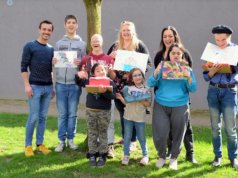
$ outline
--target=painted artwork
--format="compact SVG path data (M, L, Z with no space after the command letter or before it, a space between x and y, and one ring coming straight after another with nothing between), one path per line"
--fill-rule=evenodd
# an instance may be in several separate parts
M206 61L209 62L216 64L227 64L231 65L236 66L238 62L238 46L229 46L223 49L220 48L216 45L208 42L205 48L201 57L201 59Z
M54 66L57 68L74 68L78 67L74 64L74 59L78 58L77 57L77 51L55 51L54 54L54 58L58 59L57 60L57 62Z
M217 73L232 73L231 66L228 64L221 64L222 68L221 66L221 69L218 70ZM203 71L204 69L204 71L208 71L211 69L214 64L210 62L206 62L208 63L202 64Z
M107 77L90 77L89 80L89 85L86 85L86 91L89 93L100 93L99 91L99 87L104 87L108 89L106 90L112 92L113 89L111 85L110 84L110 79Z
M132 69L137 67L138 68L139 68L145 73L149 56L148 54L140 53L133 51L121 50L117 50L117 52L114 65L114 70L124 71L128 72Z
M186 79L185 74L186 76L189 75L185 73L190 72L189 70L190 70L189 66L185 65L183 65L176 63L173 64L169 61L165 61L162 66L163 66L162 69L162 78L165 79Z

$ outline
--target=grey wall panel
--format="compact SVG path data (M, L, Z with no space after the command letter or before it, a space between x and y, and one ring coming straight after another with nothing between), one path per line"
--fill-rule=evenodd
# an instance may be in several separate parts
M238 43L238 24L236 18L238 15L237 6L238 8L238 1L234 0L145 0L104 0L102 8L102 31L104 38L104 50L107 51L110 46L116 39L120 22L124 20L130 20L135 22L139 38L143 40L147 45L153 58L159 46L160 34L163 27L170 25L175 26L179 32L186 48L190 51L194 61L194 69L198 83L198 90L195 94L191 94L192 102L192 108L205 109L207 105L206 97L207 93L207 83L203 81L201 66L202 62L200 58L207 41L214 43L211 33L211 29L214 25L221 24L226 24L232 27L234 31L232 41ZM51 19L56 27L50 42L52 45L64 35L63 21L66 14L75 14L79 19L79 27L78 34L86 41L86 12L82 0L43 0L39 1L33 0L13 0L13 6L8 6L5 0L0 0L0 59L1 63L0 68L0 79L1 83L0 90L0 99L25 99L23 84L20 75L20 64L22 48L25 43L38 37L37 29L39 22L43 19ZM83 96L81 102L84 102L86 96Z

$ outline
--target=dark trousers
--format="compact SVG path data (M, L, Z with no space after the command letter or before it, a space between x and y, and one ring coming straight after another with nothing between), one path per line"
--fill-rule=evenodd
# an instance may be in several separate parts
M113 101L115 101L115 105L118 111L120 116L121 127L122 131L121 129L122 135L123 140L124 138L124 110L125 106L120 100L116 99ZM131 141L134 142L132 141L136 141L136 131L135 126L133 126L132 135Z
M184 144L186 151L186 156L193 155L194 153L194 148L193 143L194 141L193 136L193 132L191 122L189 118L188 122L187 127L184 138ZM168 147L168 152L170 152L172 144L172 135L170 131L168 141L167 140Z

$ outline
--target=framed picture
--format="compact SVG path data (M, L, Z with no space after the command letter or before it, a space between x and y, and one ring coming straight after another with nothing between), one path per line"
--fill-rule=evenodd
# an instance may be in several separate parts
M78 67L74 64L74 59L78 58L77 57L77 51L54 51L54 58L58 59L57 60L57 62L54 66L57 68L74 68Z
M89 93L100 93L99 89L100 87L104 87L108 89L106 90L112 92L113 88L110 84L110 79L107 77L90 77L89 80L89 85L86 85L86 91Z
M115 60L114 66L114 70L117 70L129 72L132 69L137 67L138 68L139 68L145 73L149 56L149 54L140 53L133 51L121 50L117 50L117 54Z
M183 65L181 65L177 63L173 64L169 61L165 61L162 66L162 78L165 79L188 79L184 77L184 74L190 70L189 66Z
M228 64L220 64L222 65L221 69L218 70L217 73L232 73L231 66ZM213 65L214 64L210 62L206 62L208 63L202 64L202 67L204 71L209 71L209 70Z
M205 48L201 57L201 59L206 61L209 62L216 64L227 64L236 66L238 62L238 46L229 46L223 49L220 48L216 45L208 42Z

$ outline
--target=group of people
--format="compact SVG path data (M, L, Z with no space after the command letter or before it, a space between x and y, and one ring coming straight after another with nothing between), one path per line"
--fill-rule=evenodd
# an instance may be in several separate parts
M23 49L21 65L22 76L29 105L29 114L26 126L25 156L33 156L32 138L36 124L36 150L45 154L52 152L43 144L47 115L50 101L56 94L56 101L58 113L58 134L59 144L55 147L55 152L62 152L66 146L73 150L77 149L78 145L74 143L77 124L77 114L79 101L82 90L89 82L91 77L109 77L112 91L101 85L97 93L88 93L86 99L86 112L89 166L103 167L106 163L106 157L114 157L114 106L119 111L121 126L121 133L122 139L119 143L124 144L124 155L120 164L129 165L130 151L136 149L136 141L139 141L143 155L140 164L145 166L150 162L146 144L145 127L146 109L152 105L152 93L150 88L154 88L154 98L152 116L152 129L154 144L159 158L155 166L161 168L165 165L166 159L170 159L169 168L175 170L179 167L177 159L181 151L183 141L186 149L186 159L194 164L198 163L194 156L194 143L191 122L189 93L197 91L197 83L192 68L192 60L191 56L184 46L176 29L171 26L164 28L161 33L160 47L154 59L154 70L146 82L144 72L139 68L134 68L129 72L112 69L118 50L135 51L141 53L149 54L147 47L137 36L134 22L124 21L120 24L120 28L116 42L111 47L106 55L102 50L103 39L100 34L93 34L90 43L93 50L86 55L86 44L76 33L78 26L77 18L73 15L66 15L64 24L66 35L53 47L47 43L54 29L53 23L47 20L40 22L39 27L39 37L35 40L26 44ZM207 97L211 119L213 148L215 156L212 166L221 166L222 151L221 146L221 124L223 118L228 144L228 153L232 167L238 168L237 153L237 138L236 127L238 70L237 66L231 66L233 72L228 74L219 73L222 65L214 64L210 70L203 73L204 79L209 82L208 93ZM53 66L58 62L54 55L54 51L77 51L77 58L73 61L77 68L55 68L55 77L53 77ZM166 61L170 61L174 65L187 63L187 70L183 72L184 80L170 80L162 77L162 72ZM213 32L216 44L222 49L236 44L231 43L232 30L228 26L221 25L213 28ZM132 94L128 91L150 94L150 97L138 101L128 102L125 93ZM151 60L149 56L146 72L151 69ZM55 91L52 84L55 83Z

